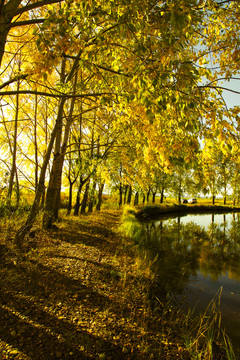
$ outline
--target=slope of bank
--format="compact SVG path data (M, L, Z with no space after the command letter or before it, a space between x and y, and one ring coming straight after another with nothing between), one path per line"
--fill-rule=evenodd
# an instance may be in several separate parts
M164 204L162 205L149 205L142 207L137 207L135 215L136 217L141 220L155 218L159 216L169 215L170 217L171 215L175 216L188 213L191 214L209 213L213 213L236 212L240 212L240 207L225 205L214 205L192 204Z

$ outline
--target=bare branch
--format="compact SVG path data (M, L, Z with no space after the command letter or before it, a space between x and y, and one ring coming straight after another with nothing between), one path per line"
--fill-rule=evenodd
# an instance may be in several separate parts
M217 90L218 90L218 89L227 91L238 94L240 95L240 91L238 91L228 88L220 86L214 86L210 85L206 84L208 85L197 86L200 88L211 88Z

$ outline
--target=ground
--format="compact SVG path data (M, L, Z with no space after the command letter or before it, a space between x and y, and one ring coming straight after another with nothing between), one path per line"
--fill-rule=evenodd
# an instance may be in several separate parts
M0 359L30 360L105 359L188 359L188 354L178 341L171 342L171 339L178 330L170 326L171 314L165 306L165 318L161 317L161 300L158 308L152 308L150 289L153 281L144 267L140 272L141 265L137 259L133 245L129 239L124 238L119 229L121 213L117 211L102 211L102 212L75 218L64 218L52 231L46 232L36 227L31 234L25 253L17 256L10 245L14 234L2 236L0 250Z
M62 211L59 221L51 231L43 231L40 226L40 216L20 252L14 247L14 236L21 223L24 223L24 214L17 217L3 217L0 222L0 360L83 360L87 359L118 360L149 360L153 359L170 360L205 359L224 360L228 358L222 344L212 338L212 316L197 321L183 312L179 303L172 303L161 290L161 285L151 270L151 260L121 229L122 212L118 210L104 210L78 217L66 217Z

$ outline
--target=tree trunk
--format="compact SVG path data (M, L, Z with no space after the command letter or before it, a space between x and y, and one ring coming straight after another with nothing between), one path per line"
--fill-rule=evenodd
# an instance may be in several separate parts
M77 194L76 198L76 202L74 208L74 216L78 216L79 215L80 203L80 199L82 188L84 184L84 180L83 182L82 177L80 177L80 181Z
M50 158L54 143L57 131L58 124L56 122L51 134L51 136L49 140L48 146L43 162L40 173L38 186L37 189L32 207L28 217L25 223L24 224L17 232L14 240L19 249L20 248L21 248L24 241L26 235L28 234L31 229L39 210L39 205L45 191L45 186L44 184L45 180L45 176L47 168Z
M226 205L227 199L227 193L226 184L224 187L224 196L223 201L224 205Z
M92 187L91 191L90 192L90 197L89 201L88 212L92 212L93 210L93 208L95 200L95 195L96 185L96 181L94 181Z
M178 204L181 204L181 190L179 190L178 195Z
M127 201L127 197L128 189L129 185L125 185L124 196L124 203L125 205Z
M51 170L49 182L46 195L45 206L43 217L43 227L46 229L51 228L54 220L55 220L54 211L56 207L58 195L57 189L58 189L59 176L61 175L61 163L62 165L60 150L62 128L63 106L64 108L65 99L62 99L60 103L57 119L58 125L56 137L55 150L54 156L53 163Z
M123 200L122 202L123 195L123 187L121 183L120 182L119 189L119 209L122 205Z
M39 205L45 190L45 178L47 167L48 166L52 151L58 130L61 125L62 118L58 115L49 140L47 149L41 169L39 178L39 182L32 207L29 215L25 223L17 232L15 238L15 242L18 247L21 248L25 237L31 229L39 210ZM68 76L68 81L70 81L73 77L79 61L78 62L78 58L74 63L70 72ZM64 105L66 98L62 98L60 104Z
M215 195L212 195L212 203L214 206L215 202Z
M81 214L84 214L86 211L88 196L89 186L89 184L90 186L89 181L86 185L84 194L81 206Z
M155 202L156 192L152 192L152 203L155 204Z
M1 68L2 59L4 54L5 46L7 41L7 37L9 30L13 27L11 26L13 18L17 15L17 18L21 16L21 14L23 14L30 11L25 9L30 4L27 1L24 5L22 1L23 0L10 0L6 1L2 0L0 2L0 35L1 33L0 40L0 66ZM63 1L64 0L54 0L52 1L36 1L36 6L32 5L32 9L35 9L40 8L47 4L51 4L59 2L59 3ZM44 21L41 19L36 19L32 22L35 23L41 23ZM18 10L17 12L16 14L16 10ZM19 27L21 27L20 24ZM26 3L26 7L25 6Z
M77 179L79 174L75 174L73 179L72 181L71 174L72 165L71 148L71 144L69 147L68 170L68 174L67 176L69 183L69 194L67 210L67 215L68 217L71 213L72 207L72 198L73 198L72 194L73 186ZM71 132L70 134L70 144L71 142Z
M150 186L147 193L147 203L149 203L150 194L151 190Z
M164 199L164 188L161 189L160 203L162 204Z
M144 192L143 195L142 203L144 206L146 198L145 193Z
M132 188L130 184L128 190L127 204L131 204L132 190Z
M19 93L18 93L20 86L20 82L18 79L17 86L16 105L15 117L14 124L14 134L12 152L12 165L10 173L9 185L8 189L7 198L7 203L9 207L11 204L12 194L13 190L14 176L17 176L16 171L16 160L17 146L18 126L19 105Z
M19 183L17 169L16 171L16 205L17 209L19 207L20 199L20 192Z
M35 191L36 191L38 183L38 173L39 169L38 160L38 150L37 133L37 117L38 103L38 99L36 94L35 97L35 102L34 119L34 139L35 157Z
M40 208L43 209L44 209L45 203L45 196L46 188L44 184L43 188L43 192L41 197L41 201Z
M1 66L2 60L4 53L5 46L7 38L8 33L11 26L11 24L12 16L10 19L6 19L4 15L5 15L3 9L1 9L0 14L0 32L1 36L0 37L0 68ZM4 5L0 5L3 6L4 8Z
M139 194L137 191L135 194L134 202L134 206L137 206L139 203Z
M72 205L72 191L74 182L70 181L69 182L69 197L67 209L67 215L68 217L71 213Z
M65 128L64 136L62 145L61 147L62 129L63 125L64 105L66 100L67 99L63 98L60 103L58 114L59 121L59 125L55 145L55 151L53 163L51 171L49 183L47 192L45 209L43 217L43 228L51 228L53 221L58 220L58 212L60 207L61 199L61 192L62 172L65 154L67 147L71 124L72 124L72 117L74 108L75 100L76 99L72 98L70 107L69 114ZM76 93L77 73L76 73L73 86L73 93ZM64 77L65 69L65 61L63 61L62 68L62 78Z
M102 203L102 197L104 186L104 182L100 184L98 194L98 201L96 206L96 210L99 211L100 211Z

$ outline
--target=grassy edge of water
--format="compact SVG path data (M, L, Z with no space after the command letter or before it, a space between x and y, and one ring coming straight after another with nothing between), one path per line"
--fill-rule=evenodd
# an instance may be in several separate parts
M205 359L220 359L235 360L236 358L230 339L221 325L221 313L219 309L220 301L222 292L222 288L220 288L203 313L196 315L193 310L189 310L188 313L184 313L182 309L179 309L179 304L171 299L162 305L171 310L173 317L173 322L179 326L180 322L182 330L176 338L176 342L182 342L184 345L192 360ZM142 227L137 225L139 217L138 218L139 211L135 207L125 206L122 217L122 229L125 221L129 223L123 231L138 245L138 240ZM197 213L201 210L206 212L215 210L217 212L225 211L233 208L228 206L192 205L193 213ZM152 264L146 251L139 247L137 253L139 258L138 262L144 262L152 279L154 279L154 274L151 274L151 268ZM180 205L167 205L160 207L160 214L178 213L180 208L185 211L189 211L189 207ZM149 206L150 212L147 214L156 214L159 209L159 205L156 212L156 206Z
M183 213L187 213L191 214L213 212L217 213L230 212L240 212L240 207L225 205L219 205L197 204L162 204L158 205L148 205L140 207L134 208L129 211L135 214L136 218L141 220L154 218L163 215L177 215Z

